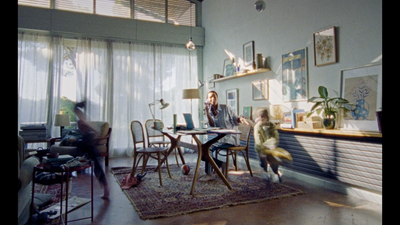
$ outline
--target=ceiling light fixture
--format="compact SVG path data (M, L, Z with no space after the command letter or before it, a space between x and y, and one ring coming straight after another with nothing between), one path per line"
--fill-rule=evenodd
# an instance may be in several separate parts
M196 47L192 40L192 7L191 3L192 4L190 0L190 37L188 43L186 44L186 48L189 50L194 50Z
M262 0L257 0L254 5L256 10L259 12L260 12L264 11L266 7L266 3Z

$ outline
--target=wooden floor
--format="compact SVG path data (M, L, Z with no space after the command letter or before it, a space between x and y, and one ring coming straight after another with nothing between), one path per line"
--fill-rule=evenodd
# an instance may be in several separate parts
M198 212L180 216L150 220L141 220L130 202L126 196L121 190L110 170L111 167L123 166L131 166L132 162L132 158L110 158L109 167L105 169L107 178L110 188L110 200L105 200L101 199L102 189L98 181L94 178L94 220L93 224L102 225L147 224L147 225L164 224L173 224L214 225L237 224L305 224L309 225L318 224L329 224L333 225L344 224L355 224L359 225L366 224L382 224L382 206L354 197L331 191L322 187L306 183L283 176L283 183L295 188L302 190L306 194L258 203L237 206L207 211ZM72 196L76 195L82 197L90 198L90 174L88 170L82 173L78 173L76 178L73 178L72 185ZM90 203L77 210L68 215L68 219L90 216ZM197 158L197 154L185 154L185 161L194 163ZM90 219L70 223L73 224L91 224ZM169 160L169 164L176 163L171 153ZM261 170L256 170L255 173L261 173ZM167 175L164 179L169 179Z

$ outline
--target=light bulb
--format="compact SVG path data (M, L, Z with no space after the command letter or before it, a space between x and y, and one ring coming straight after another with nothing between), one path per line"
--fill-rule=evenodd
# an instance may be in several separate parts
M189 50L194 50L196 47L192 40L192 39L191 37L186 45L186 48Z
M266 3L262 0L257 0L254 5L257 11L260 12L264 11L264 10L266 7Z

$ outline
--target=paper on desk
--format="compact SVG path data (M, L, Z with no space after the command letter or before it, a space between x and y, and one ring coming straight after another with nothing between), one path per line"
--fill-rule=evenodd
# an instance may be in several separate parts
M216 130L212 130L208 132L211 133L222 133L226 134L227 133L231 133L240 134L241 132L237 130L231 129L220 129Z

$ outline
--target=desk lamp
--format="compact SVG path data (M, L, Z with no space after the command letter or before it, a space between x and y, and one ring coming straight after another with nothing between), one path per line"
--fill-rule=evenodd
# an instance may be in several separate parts
M156 102L150 103L149 102L149 107L153 120L154 124L154 128L158 130L162 130L163 129L162 124L162 122L158 121L156 123L155 118L155 117L151 109L151 106L155 106L156 104L161 103L161 106L158 108L161 110L167 108L169 105L169 103L167 103L162 99L158 100L154 101Z

